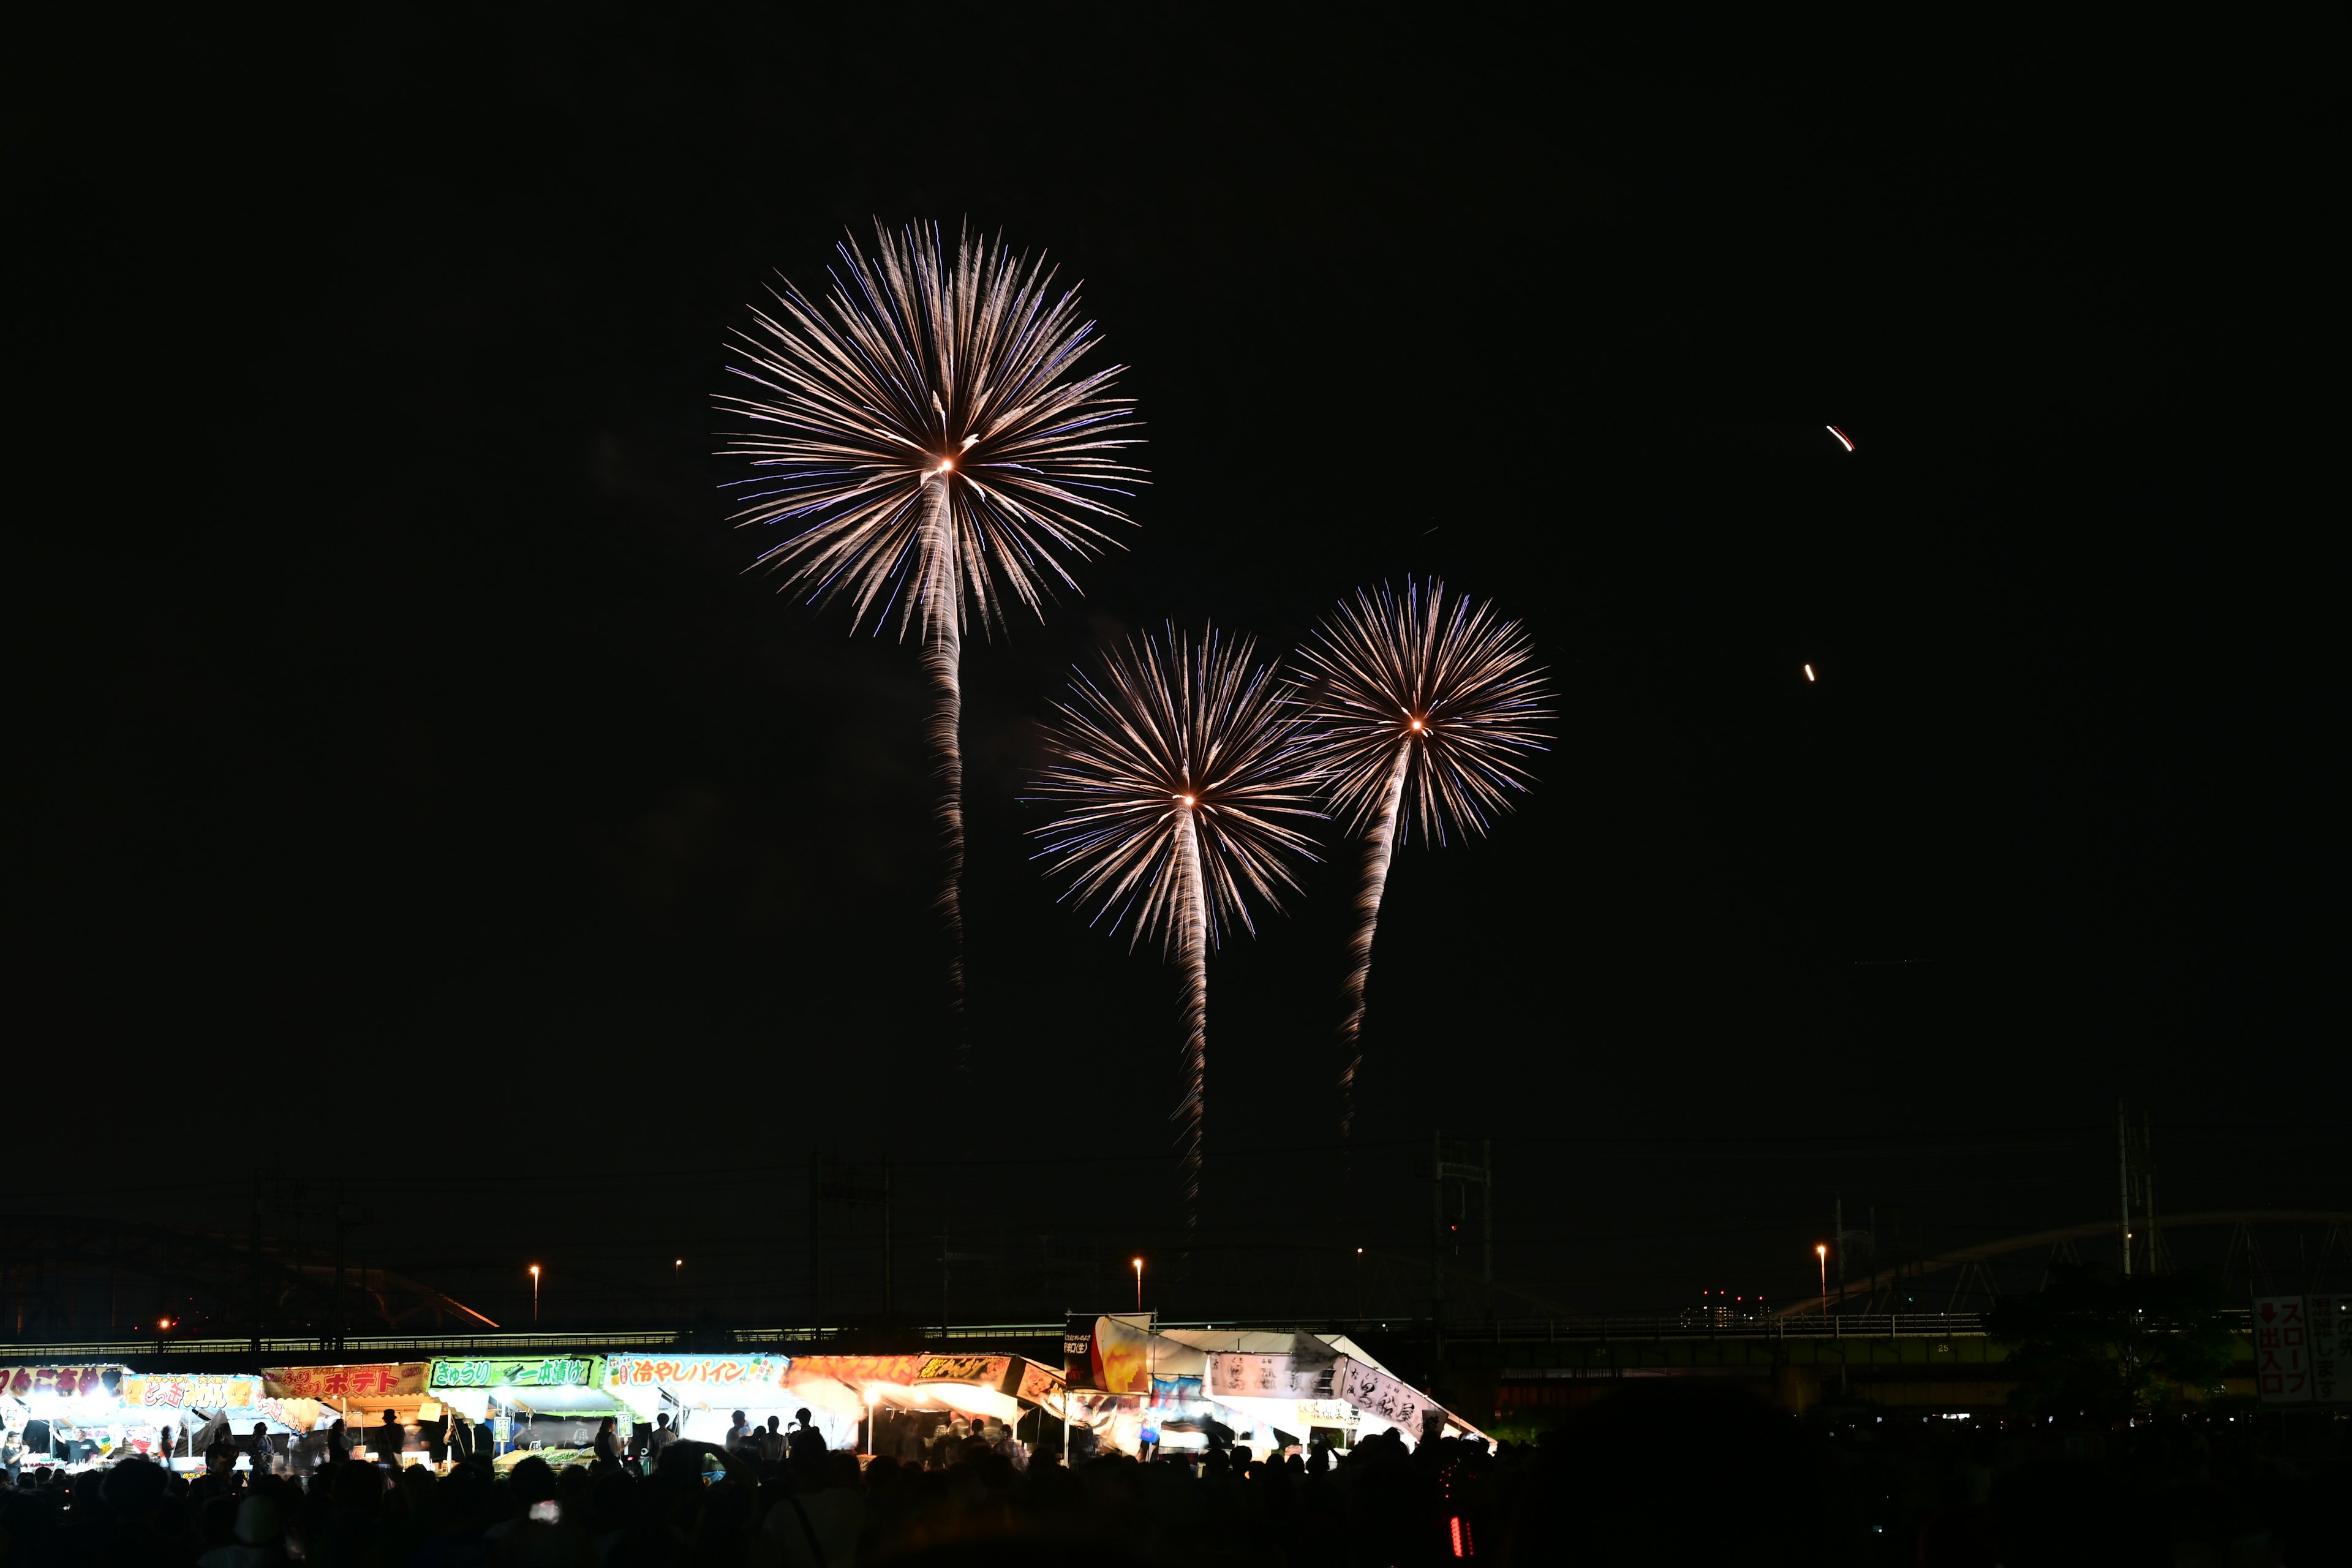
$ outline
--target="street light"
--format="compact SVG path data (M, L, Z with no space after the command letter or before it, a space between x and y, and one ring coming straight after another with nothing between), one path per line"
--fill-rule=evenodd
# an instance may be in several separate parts
M532 1321L535 1326L539 1320L539 1303L541 1267L535 1264L529 1267L532 1286Z
M1817 1244L1816 1250L1821 1268L1821 1294L1822 1309L1824 1319L1828 1314L1828 1305L1826 1292L1826 1260L1827 1247L1825 1244Z
M1131 1260L1135 1273L1136 1288L1136 1309L1139 1314L1142 1311L1142 1279L1143 1259L1139 1257Z

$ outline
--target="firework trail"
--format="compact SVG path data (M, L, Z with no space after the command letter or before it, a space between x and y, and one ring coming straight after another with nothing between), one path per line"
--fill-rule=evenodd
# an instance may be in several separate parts
M1385 586L1338 606L1299 651L1296 691L1312 737L1311 750L1322 786L1349 831L1363 834L1365 854L1338 1038L1341 1141L1351 1139L1370 958L1392 852L1417 816L1425 836L1442 845L1449 830L1486 833L1489 816L1507 810L1531 782L1525 754L1542 749L1547 693L1530 644L1517 623L1498 620L1488 606L1456 595L1449 610L1443 584L1432 580L1425 594L1408 577L1402 597Z
M984 634L1003 624L1003 591L1038 615L1056 584L1076 590L1065 561L1087 561L1112 542L1103 524L1129 522L1121 506L1142 478L1119 454L1137 442L1131 401L1107 395L1123 365L1077 373L1096 337L1073 289L1055 294L1045 264L962 235L950 262L936 225L889 232L877 222L875 253L866 257L845 241L822 305L786 281L750 331L732 334L747 363L728 367L756 390L714 401L758 427L728 435L723 455L749 458L759 473L734 484L741 504L730 521L791 531L756 559L816 604L846 598L856 627L895 620L900 639L916 628L934 700L928 732L940 793L935 813L945 872L937 905L950 941L950 976L959 1069L966 1068L960 888L962 856L960 657L968 611Z
M1129 926L1131 945L1155 935L1180 967L1183 1032L1176 1142L1187 1234L1197 1226L1204 1113L1207 954L1236 923L1252 934L1251 902L1276 909L1283 889L1297 889L1292 863L1315 858L1306 829L1321 817L1305 766L1297 715L1276 672L1253 664L1254 644L1207 632L1197 641L1170 626L1163 640L1147 638L1106 652L1099 679L1078 671L1046 734L1052 760L1031 794L1061 808L1057 819L1036 830L1050 873L1072 879L1068 895L1113 927Z

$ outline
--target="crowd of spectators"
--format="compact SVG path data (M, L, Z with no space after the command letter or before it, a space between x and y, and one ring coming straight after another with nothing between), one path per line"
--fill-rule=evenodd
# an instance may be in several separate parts
M1943 1565L2146 1563L2154 1568L2289 1564L2341 1561L2340 1501L2350 1476L2326 1444L2294 1465L2263 1453L2254 1427L2197 1418L2086 1436L1917 1420L1807 1424L1729 1392L1664 1389L1622 1394L1571 1414L1536 1445L1438 1439L1412 1449L1391 1433L1343 1452L1259 1457L1240 1447L1146 1462L1111 1454L1066 1467L1049 1451L1019 1461L977 1436L911 1465L805 1446L794 1452L675 1440L644 1471L629 1453L562 1469L529 1456L501 1475L478 1459L447 1472L345 1459L309 1476L173 1475L141 1458L0 1491L0 1568L258 1568L296 1561L326 1568L457 1568L498 1564L596 1568L850 1568L862 1563L1216 1563L1236 1568L1402 1568L1473 1559L1507 1564L1579 1562Z

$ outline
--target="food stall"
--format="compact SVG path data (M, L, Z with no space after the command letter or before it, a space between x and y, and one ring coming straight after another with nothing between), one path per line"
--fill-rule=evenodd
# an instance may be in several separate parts
M808 1407L828 1447L896 1455L905 1451L908 1437L928 1442L941 1425L961 1417L975 1422L997 1421L1017 1432L1030 1411L1061 1414L1064 1380L1057 1371L1016 1354L912 1354L888 1355L822 1355L793 1358L786 1376L786 1389L795 1405ZM871 1429L859 1431L871 1416Z
M426 1388L427 1363L407 1362L264 1369L264 1397L278 1402L288 1416L287 1424L303 1436L294 1460L297 1469L308 1471L324 1458L324 1437L314 1436L341 1420L355 1453L372 1453L385 1409L405 1428L443 1416L443 1408ZM423 1462L427 1457L422 1450L409 1451L408 1462Z
M265 1373L128 1373L121 1382L125 1421L152 1426L168 1448L174 1468L202 1468L206 1430L215 1422L225 1424L241 1445L257 1424L277 1439L310 1431L319 1407L309 1400L282 1400L269 1394ZM249 1458L241 1454L236 1468L250 1469Z
M532 1452L558 1466L588 1461L595 1430L604 1416L628 1419L633 1410L609 1388L605 1356L523 1356L438 1358L428 1364L427 1394L489 1429L499 1466L509 1467Z
M152 1452L160 1437L156 1423L125 1410L121 1391L129 1369L114 1363L80 1365L31 1365L0 1368L0 1420L26 1450L26 1467L74 1468L87 1466L122 1448Z
M798 1403L787 1394L786 1380L792 1358L777 1353L615 1355L605 1358L604 1383L613 1398L648 1426L665 1413L683 1437L716 1443L723 1440L734 1410L743 1410L751 1426L762 1426L772 1415L788 1426Z
M1089 1434L1094 1447L1135 1454L1148 1443L1171 1452L1208 1447L1213 1426L1223 1427L1257 1457L1302 1447L1318 1439L1334 1447L1349 1447L1360 1437L1391 1429L1416 1446L1434 1416L1442 1436L1485 1436L1402 1380L1347 1337L1292 1332L1158 1330L1147 1319L1106 1315L1071 1319L1065 1334L1073 1431Z

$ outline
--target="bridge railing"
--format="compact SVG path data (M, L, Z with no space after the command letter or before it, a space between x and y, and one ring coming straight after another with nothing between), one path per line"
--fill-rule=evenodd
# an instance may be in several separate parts
M235 1336L147 1338L46 1343L0 1343L0 1362L79 1363L111 1361L142 1363L184 1358L269 1364L339 1355L355 1361L398 1359L453 1352L530 1354L541 1351L694 1349L773 1345L785 1350L870 1339L872 1329L847 1325L779 1326L738 1329L717 1341L668 1330L500 1331L350 1336L338 1351L332 1341L315 1337L265 1336L256 1355L250 1338ZM1715 1338L1890 1338L1985 1335L1987 1313L1805 1313L1786 1318L1746 1318L1700 1311L1672 1315L1494 1318L1445 1322L1437 1329L1447 1340L1507 1342ZM1268 1320L1160 1321L1164 1330L1423 1335L1433 1331L1427 1319L1317 1320L1291 1318ZM1065 1324L1055 1321L931 1325L901 1331L919 1343L970 1345L1059 1339ZM2243 1332L2252 1327L2249 1310L2233 1308L2218 1314L2224 1327Z

